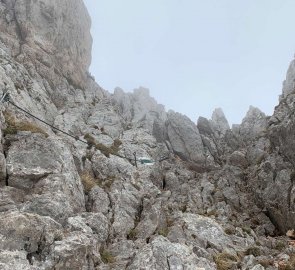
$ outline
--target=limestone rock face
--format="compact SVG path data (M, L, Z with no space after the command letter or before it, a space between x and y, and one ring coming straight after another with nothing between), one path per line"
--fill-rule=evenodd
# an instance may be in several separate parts
M53 241L55 236L61 228L61 225L56 222L52 219L48 217L41 217L35 214L23 213L16 211L9 212L1 213L1 236L6 238L6 241L1 243L1 249L14 251L15 250L25 250L28 252L36 252L38 248L39 241L44 241L48 244Z
M252 188L255 195L266 209L267 213L280 232L284 233L294 226L294 211L292 201L294 197L293 179L294 157L294 118L293 113L294 95L293 88L294 66L294 61L292 61L288 70L286 79L283 86L283 92L279 104L275 108L274 113L268 120L263 136L253 144L253 146L248 148L248 155L252 157L252 161L256 160L253 165L251 173L249 177ZM260 118L264 126L264 121Z
M22 207L27 211L37 213L43 216L50 216L56 220L61 221L74 213L78 212L85 211L85 205L83 189L79 176L77 172L70 152L63 143L55 139L47 139L41 136L35 135L34 136L28 135L22 136L20 135L15 142L12 143L8 151L7 164L7 171L9 176L8 181L8 185L26 192L25 202Z
M263 203L274 223L280 231L284 233L293 227L295 221L293 205L292 201L294 197L294 149L295 151L293 138L294 130L294 117L290 106L292 106L294 98L294 93L290 92L285 98L281 100L273 115L268 122L267 133L267 137L262 139L254 146L260 153L260 164L257 164L255 169L252 173L252 183L253 189L256 195Z
M163 105L158 104L149 94L149 90L145 88L141 87L142 88L135 89L133 93L124 93L122 89L118 88L115 89L113 97L112 96L113 101L116 105L117 111L125 122L126 129L132 126L137 127L141 127L148 130L152 133L159 142L166 140L165 123L167 116ZM128 127L128 122L132 125Z
M92 39L90 35L90 19L86 9L82 0L53 1L45 0L47 1L14 0L12 1L4 1L4 14L6 12L4 28L6 27L10 30L8 34L19 40L19 51L29 55L36 59L49 68L55 67L61 71L64 76L76 83L80 82L82 78L85 78L85 74L91 62L91 51ZM77 15L80 17L77 21Z
M67 132L70 136L53 129L10 104L0 105L0 269L67 269L71 270L176 269L212 270L217 269L262 269L273 270L281 263L291 264L294 249L284 234L295 226L294 203L295 130L293 81L294 77L294 61L290 65L280 102L271 118L266 116L258 109L252 106L241 124L230 127L221 109L215 109L211 119L200 117L196 124L184 115L172 111L168 112L150 96L148 89L141 87L127 94L119 88L112 94L101 88L89 73L91 39L89 31L90 20L82 0L1 0L0 8L0 96L8 89L13 103L50 124Z
M120 117L113 108L108 100L103 100L106 102L98 102L93 109L86 122L88 126L97 126L98 128L103 130L103 132L109 135L113 138L117 138L121 135L123 128Z
M206 269L211 270L215 269L213 264L211 264L206 260L199 259L189 248L183 245L179 244L172 243L163 237L156 237L152 242L152 243L144 246L141 251L137 254L132 263L127 269L129 270L142 269L177 269L183 267L190 269Z
M221 108L214 110L210 121L203 117L199 117L197 124L205 149L206 163L212 162L222 165L225 161L227 156L235 150L239 148L241 142L239 137L234 134L230 128L227 120Z

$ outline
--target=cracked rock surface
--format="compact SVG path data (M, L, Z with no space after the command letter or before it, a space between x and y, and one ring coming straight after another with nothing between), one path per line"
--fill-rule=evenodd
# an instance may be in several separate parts
M214 110L211 120L201 117L195 123L185 116L173 111L168 112L149 95L149 90L141 87L128 94L118 87L113 94L100 87L88 72L91 56L90 18L82 0L0 0L0 95L8 89L13 103L73 136L68 136L53 129L7 103L0 108L0 269L50 270L139 269L256 270L295 269L295 246L294 242L295 210L295 146L294 139L295 125L294 106L295 100L294 79L295 75L294 60L290 65L279 102L272 116L267 116L257 108L251 107L240 125L230 127L221 108Z

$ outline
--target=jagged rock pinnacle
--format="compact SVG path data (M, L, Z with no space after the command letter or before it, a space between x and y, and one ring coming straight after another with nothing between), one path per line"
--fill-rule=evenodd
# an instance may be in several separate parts
M225 134L227 130L230 130L230 127L228 122L221 108L218 108L213 111L211 119L213 124L218 131L222 134Z

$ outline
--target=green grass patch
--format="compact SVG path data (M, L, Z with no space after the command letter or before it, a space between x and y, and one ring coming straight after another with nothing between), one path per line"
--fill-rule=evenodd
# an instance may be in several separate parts
M84 135L84 137L87 142L89 146L92 146L99 150L99 151L107 157L109 158L111 154L114 155L116 155L117 154L122 143L119 139L115 139L112 145L113 146L108 147L101 143L97 143L94 137L88 133Z
M4 136L9 135L13 135L17 134L18 131L29 131L33 133L38 133L42 134L46 137L48 137L48 134L40 127L36 124L32 122L26 121L25 120L19 121L15 118L15 116L8 112L5 112L4 115L6 126L6 127L3 131Z
M158 235L163 235L161 236L167 237L167 236L169 232L169 231L168 227L163 227L165 228L160 228L158 231Z
M83 171L80 176L84 189L84 191L86 194L90 192L93 187L97 185L98 186L102 188L105 188L110 189L110 188L113 183L115 179L115 177L114 176L110 176L107 178L103 180L95 177L89 172L85 171Z
M137 235L138 233L136 229L134 228L132 229L131 229L127 235L127 239L129 240L133 240L133 241L137 239Z
M115 262L115 258L111 253L111 252L105 249L101 249L100 251L100 255L103 262L103 263L108 264L113 263Z
M238 257L233 255L223 252L214 256L214 260L216 264L217 268L217 270L230 270L233 266L234 264L238 262Z
M83 184L84 190L85 193L89 193L93 187L97 185L96 180L89 172L84 171L80 176L82 184Z
M275 245L275 249L279 251L283 251L286 247L287 249L287 243L283 241L279 240L280 241L277 241Z
M257 247L252 246L254 247L249 247L246 251L246 255L252 255L256 257L261 255L261 252L259 248Z

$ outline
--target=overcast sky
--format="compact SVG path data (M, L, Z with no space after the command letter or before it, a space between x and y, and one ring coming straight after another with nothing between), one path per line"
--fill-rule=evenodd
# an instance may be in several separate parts
M93 44L91 72L95 77L98 84L111 92L118 86L129 92L140 86L149 87L151 95L168 109L183 113L196 122L199 115L210 118L214 108L222 107L230 123L239 123L246 113L250 105L258 107L268 115L272 114L274 106L278 103L278 99L289 63L293 58L295 50L295 0L148 0L84 0L92 19L92 28Z

